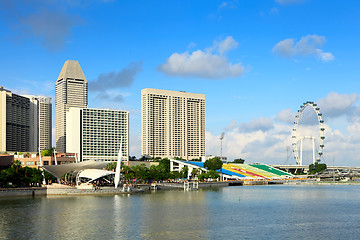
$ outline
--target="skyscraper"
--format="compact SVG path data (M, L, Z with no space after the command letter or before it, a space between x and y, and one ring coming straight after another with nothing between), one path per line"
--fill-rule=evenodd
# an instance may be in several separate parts
M162 90L146 88L141 91L141 115L142 155L148 155L152 157L180 157L189 160L205 156L205 95L201 94Z
M30 144L30 150L28 151L34 152L38 152L40 147L40 151L51 148L52 146L52 107L51 98L40 96L26 95L24 96L30 99Z
M0 86L0 117L1 121L0 128L0 151L15 151L25 152L30 150L29 144L30 138L30 99L13 93L11 91L7 90Z
M66 152L66 115L70 107L87 108L88 100L88 88L87 81L78 61L72 60L67 60L64 65L58 78L56 82L55 89L55 97L56 119L56 152Z
M47 97L38 97L38 102L39 116L38 120L39 122L38 127L39 125L39 135L38 140L40 151L51 148L52 146L52 105L51 98Z
M129 113L126 111L105 109L83 108L76 108L72 107L67 114L67 149L69 152L76 153L80 161L95 160L116 161L118 155L121 139L122 141L122 154L124 159L128 159L129 151Z

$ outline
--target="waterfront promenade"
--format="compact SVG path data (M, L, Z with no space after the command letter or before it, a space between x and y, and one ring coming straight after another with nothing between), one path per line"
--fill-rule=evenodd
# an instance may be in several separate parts
M197 182L196 186L193 182L189 182L189 187L185 189L184 182L174 183L163 182L148 184L138 184L134 187L126 188L121 187L117 188L107 186L98 188L79 189L75 187L66 185L56 184L47 185L43 187L15 188L0 188L0 198L9 197L40 196L63 195L105 195L128 194L133 194L156 190L197 190L201 188L216 188L236 186L266 185L280 184L291 185L313 184L320 185L360 185L360 181L318 181L315 179L298 178L298 180L294 179L289 181L276 181L278 182L270 181L271 182L263 181L231 181Z

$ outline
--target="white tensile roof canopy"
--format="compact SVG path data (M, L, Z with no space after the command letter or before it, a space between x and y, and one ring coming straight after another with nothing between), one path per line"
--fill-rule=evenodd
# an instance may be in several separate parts
M99 177L105 176L110 174L114 174L114 172L107 171L102 169L110 162L102 161L89 160L83 162L66 164L58 165L45 165L41 167L53 175L58 178L60 178L65 174L71 171L76 172L80 172L81 170L82 177L86 177L84 174L89 174L90 177L87 177L88 178L93 179L91 178L99 175L104 174L106 174ZM86 170L99 170L101 171L84 171ZM104 173L106 172L107 174Z
M115 174L115 172L98 169L85 169L80 172L79 171L78 178L84 178L91 179L87 182L91 182L95 180L108 175Z

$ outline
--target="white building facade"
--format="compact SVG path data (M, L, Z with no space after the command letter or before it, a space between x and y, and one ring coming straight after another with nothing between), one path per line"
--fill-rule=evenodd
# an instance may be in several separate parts
M129 153L129 115L128 111L103 109L85 108L70 108L67 114L66 137L66 146L67 152L76 153L78 161L94 160L115 161L116 162L120 146L120 142L122 141L122 154L124 159L128 159Z
M205 95L201 94L163 90L146 88L141 91L141 113L142 155L148 155L151 157L171 158L178 157L189 160L205 156Z

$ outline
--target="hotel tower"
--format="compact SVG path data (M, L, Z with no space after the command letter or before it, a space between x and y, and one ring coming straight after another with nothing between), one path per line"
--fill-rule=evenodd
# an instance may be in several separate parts
M66 152L66 116L68 112L70 107L87 108L88 102L88 88L87 81L78 61L71 60L67 60L64 65L56 82L55 89L55 97L56 119L56 152Z
M147 155L151 157L171 158L178 157L189 160L205 156L205 95L201 94L162 90L146 88L141 91L141 120L142 148L142 155Z

